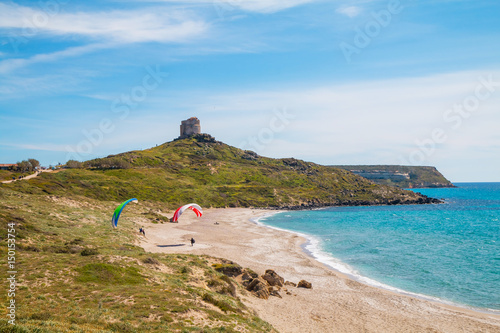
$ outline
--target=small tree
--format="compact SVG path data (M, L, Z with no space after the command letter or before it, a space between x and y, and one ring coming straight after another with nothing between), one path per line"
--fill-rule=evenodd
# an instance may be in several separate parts
M66 167L72 169L79 169L83 167L82 162L81 162L74 160L70 160L66 163Z
M31 163L25 160L22 161L17 163L17 171L22 172L28 172L32 171L32 168Z
M38 160L31 158L29 159L28 160L28 161L31 165L32 169L31 171L35 170L40 167L40 164Z

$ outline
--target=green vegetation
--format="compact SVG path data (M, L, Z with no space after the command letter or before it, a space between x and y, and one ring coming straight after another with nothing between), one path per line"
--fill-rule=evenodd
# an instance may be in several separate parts
M335 168L339 168L347 170L363 176L378 184L383 185L395 186L401 188L454 187L454 185L441 174L435 167L425 166L409 166L387 165L354 165L352 166L334 166Z
M167 143L157 147L142 151L134 151L85 162L82 169L69 169L56 173L47 173L28 181L15 183L3 186L19 192L43 195L47 194L65 196L81 195L94 199L106 201L122 201L133 197L153 202L162 202L166 208L173 209L187 202L196 202L204 207L268 207L291 208L316 207L339 205L419 203L430 202L419 194L390 187L377 185L348 171L319 165L294 159L274 159L262 157L250 151L244 151L217 141L208 135L198 135L190 138Z
M16 236L16 267L17 273L16 310L16 327L9 325L4 315L0 320L0 332L236 332L276 332L271 326L257 317L241 303L238 297L247 292L231 279L215 270L212 266L224 262L219 259L204 256L152 254L135 245L138 236L137 229L151 211L160 212L163 207L160 203L143 202L128 211L120 220L120 226L117 230L110 227L110 214L119 202L105 202L80 196L69 197L27 194L2 187L0 191L0 256L7 259L7 225L15 222ZM7 302L0 302L0 311L5 314ZM6 269L0 271L0 279L6 282Z

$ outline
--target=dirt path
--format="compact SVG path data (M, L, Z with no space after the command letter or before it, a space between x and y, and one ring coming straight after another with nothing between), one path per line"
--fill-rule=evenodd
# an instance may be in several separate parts
M36 177L40 174L44 172L55 172L52 170L40 170L42 171L38 171L33 174L30 175L22 178L20 179L14 179L5 181L1 181L1 183L8 184L6 183L10 183L21 180L26 180L31 179Z

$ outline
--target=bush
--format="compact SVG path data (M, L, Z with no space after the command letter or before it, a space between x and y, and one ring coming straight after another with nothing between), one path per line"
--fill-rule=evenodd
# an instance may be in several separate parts
M180 269L180 273L185 274L191 273L191 269L189 267L185 266L184 266Z
M231 311L235 312L238 311L231 306L231 305L226 302L217 299L208 293L205 293L202 298L204 302L210 303L216 306L220 309L225 312Z
M135 267L128 267L124 268L119 266L101 263L95 263L91 264L88 264L76 270L80 273L76 280L85 283L93 282L95 283L110 284L135 285L144 282L144 278Z
M83 168L83 163L75 160L70 160L65 164L66 168L75 169L79 169Z
M141 260L144 262L142 263L156 265L160 265L160 262L157 260L153 258L149 257L148 258Z
M86 248L88 249L84 249L81 253L81 256L87 256L98 255L99 253L97 249Z
M43 313L36 313L31 315L30 318L34 320L40 320L44 321L49 320L52 316L51 314L46 312L41 312Z

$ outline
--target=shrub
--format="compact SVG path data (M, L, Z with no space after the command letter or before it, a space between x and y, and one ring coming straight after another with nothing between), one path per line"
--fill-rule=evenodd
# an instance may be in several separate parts
M221 300L217 299L208 293L205 293L202 297L203 301L210 303L216 306L220 309L225 312L231 311L236 312L237 310L235 309L229 304L228 303Z
M31 315L30 318L34 320L40 320L44 321L48 320L53 316L49 313L47 312L43 312L41 313L36 313Z
M157 260L153 258L149 257L144 259L143 258L143 263L148 264L156 265L160 265L160 262Z
M87 248L85 249L81 252L81 256L87 256L98 255L99 253L97 249Z
M144 282L144 278L135 267L128 267L124 268L119 266L101 263L95 263L91 264L88 264L76 270L80 273L75 280L86 283L90 282L106 284L111 284L134 285Z
M66 168L75 169L79 169L83 168L83 163L75 160L70 160L65 164Z

